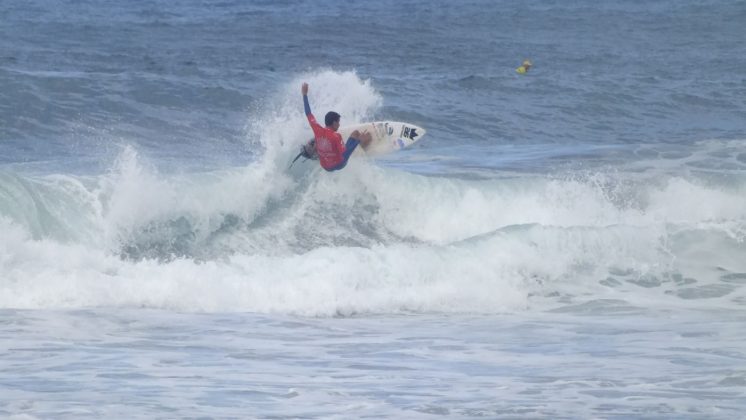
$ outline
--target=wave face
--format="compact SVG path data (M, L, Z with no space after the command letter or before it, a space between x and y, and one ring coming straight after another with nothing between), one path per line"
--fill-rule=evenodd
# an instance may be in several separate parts
M498 312L570 307L593 311L624 310L647 306L743 307L746 278L746 181L738 167L716 171L696 155L730 157L731 142L706 142L693 146L696 152L673 155L652 153L632 165L551 173L525 173L472 177L456 173L431 177L357 159L342 173L323 173L313 161L299 164L288 171L287 164L309 131L297 107L299 79L286 84L250 120L247 143L262 157L248 166L202 172L162 173L133 146L123 147L104 175L30 175L8 170L0 171L0 279L0 307L33 308L68 308L106 306L170 308L185 311L246 311L317 315L412 312ZM335 108L349 124L371 118L383 104L382 95L353 72L323 71L302 75L313 86L312 107L317 116Z

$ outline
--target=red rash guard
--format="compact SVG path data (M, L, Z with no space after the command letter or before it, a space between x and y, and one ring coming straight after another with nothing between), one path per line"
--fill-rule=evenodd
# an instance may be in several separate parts
M307 96L303 96L305 114L314 133L315 139L315 145L319 158L320 163L323 168L327 170L332 170L346 162L346 158L344 154L346 150L346 146L343 142L341 135L328 128L322 127L316 120L311 111Z
M329 170L338 166L344 161L344 153L346 149L340 134L318 124L313 114L309 113L307 118L314 133L316 149L318 154L320 163L323 168Z

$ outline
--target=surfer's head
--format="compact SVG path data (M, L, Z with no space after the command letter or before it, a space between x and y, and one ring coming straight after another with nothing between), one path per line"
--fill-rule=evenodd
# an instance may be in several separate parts
M326 127L333 129L335 131L339 128L341 115L333 111L329 111L325 116L325 123Z

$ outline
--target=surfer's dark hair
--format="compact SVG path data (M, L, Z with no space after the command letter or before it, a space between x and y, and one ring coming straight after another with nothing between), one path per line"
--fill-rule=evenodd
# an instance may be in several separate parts
M328 126L334 125L332 124L340 121L341 115L333 111L329 111L325 116L325 125Z

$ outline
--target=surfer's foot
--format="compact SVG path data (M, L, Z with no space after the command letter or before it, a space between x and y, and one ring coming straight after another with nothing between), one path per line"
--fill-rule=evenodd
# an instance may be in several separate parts
M372 141L372 137L371 133L367 132L366 132L361 135L360 141L361 145L365 150L371 142Z

